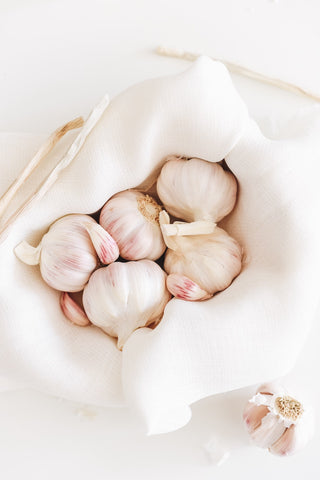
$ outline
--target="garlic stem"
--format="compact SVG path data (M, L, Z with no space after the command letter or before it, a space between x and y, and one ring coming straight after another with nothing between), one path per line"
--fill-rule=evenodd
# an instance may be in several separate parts
M87 137L102 115L109 104L108 96L104 96L102 99L89 115L77 137L71 145L66 153L41 184L37 190L14 212L4 224L0 230L0 241L2 235L6 233L15 220L28 208L36 201L41 199L48 191L56 181L63 170L70 165L81 149Z
M180 247L178 243L173 236L169 236L166 232L166 228L170 225L170 218L168 214L165 210L162 210L159 215L159 221L164 241L168 248L175 251L180 249Z
M33 247L28 243L25 241L23 241L15 247L14 252L17 257L24 263L28 265L37 265L40 263L41 247L42 249L41 243L41 241L37 247Z
M69 131L83 126L84 121L82 117L78 117L73 120L60 127L51 134L37 152L17 178L13 182L8 189L0 199L0 216L2 216L5 210L8 206L14 196L19 189L46 156L51 152L54 147L63 136Z
M264 75L242 66L222 59L216 58L211 56L212 60L218 61L224 64L230 72L242 75L247 77L291 92L297 94L309 97L319 102L320 101L320 97L317 93L310 92L301 87L282 80ZM157 54L169 57L173 57L191 61L195 60L203 54L190 52L175 48L168 48L164 46L158 46L156 50Z
M207 221L197 221L189 223L181 222L175 222L172 224L162 224L162 232L165 232L166 236L174 236L176 235L181 236L196 235L205 234L209 234L213 232L217 224L209 220Z

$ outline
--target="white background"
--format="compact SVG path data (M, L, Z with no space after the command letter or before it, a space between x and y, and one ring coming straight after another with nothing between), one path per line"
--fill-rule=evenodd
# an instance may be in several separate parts
M296 83L320 95L319 29L320 5L318 0L200 0L189 2L178 0L93 0L89 1L73 0L0 0L0 131L49 132L79 114L86 115L105 92L113 96L133 83L148 78L180 71L188 66L188 62L156 56L152 50L159 44L180 47L237 62L266 74ZM147 438L142 421L127 409L105 409L76 404L30 391L12 391L0 394L0 475L7 480L24 478L34 480L47 479L150 479L176 478L191 479L267 479L287 476L292 479L319 479L318 453L320 446L320 427L307 449L292 458L280 459L250 446L241 424L241 410L253 387L206 399L194 404L192 421L186 427L174 433ZM271 133L275 121L287 118L312 101L237 76L233 76L236 87L248 105L251 114ZM316 407L319 402L320 394L318 341L320 329L317 318L309 341L288 381L305 390ZM203 447L213 436L232 451L230 458L219 468L211 465Z

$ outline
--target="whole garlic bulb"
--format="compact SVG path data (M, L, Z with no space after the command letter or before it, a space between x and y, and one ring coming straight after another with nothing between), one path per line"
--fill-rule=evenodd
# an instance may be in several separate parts
M211 234L203 235L179 236L168 236L166 232L166 227L170 228L168 215L164 210L160 215L160 222L164 238L167 245L168 249L165 255L164 268L169 275L167 281L168 290L175 296L185 300L203 300L208 298L217 292L223 290L229 286L234 278L240 273L241 267L242 250L239 244L221 228L216 227Z
M98 256L102 263L107 264L116 260L119 255L119 250L115 241L94 219L87 215L73 214L62 217L51 225L48 231L43 237L36 249L23 240L15 249L15 254L23 262L30 265L40 264L41 275L46 283L54 289L69 292L81 291L88 281L91 274L98 265Z
M141 260L124 263L117 262L94 272L84 290L83 303L85 311L90 321L111 336L118 338L117 346L121 351L124 344L133 331L139 328L158 323L162 317L164 309L171 296L166 287L166 274L156 263L150 260Z
M243 416L244 421L251 438L256 445L262 448L268 448L271 453L282 456L293 454L305 446L310 439L313 433L313 413L311 409L303 406L301 402L288 395L282 387L278 385L267 384L260 387L255 395L249 401L244 411Z
M191 222L201 220L210 220L216 223L232 211L236 201L237 189L237 182L233 174L225 170L218 164L205 161L200 159L194 158L187 160L175 157L170 157L163 167L157 181L157 190L159 197L165 208L170 214L178 218Z
M113 237L119 246L120 254L124 259L131 260L137 260L147 258L151 260L157 260L164 252L166 247L162 237L159 222L159 214L162 209L153 198L140 192L132 190L128 190L114 195L104 206L101 212L99 222Z

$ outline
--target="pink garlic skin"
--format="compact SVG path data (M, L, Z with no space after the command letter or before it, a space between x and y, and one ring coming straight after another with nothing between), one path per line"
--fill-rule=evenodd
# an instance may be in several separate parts
M176 274L170 274L167 278L167 287L170 293L176 298L188 301L194 301L205 300L211 297L212 295L202 289L193 281L189 278L185 276Z
M301 450L309 441L313 433L314 425L312 412L309 410L303 412L301 417L294 423L287 427L278 415L276 415L272 409L264 405L257 405L249 401L244 409L243 416L244 423L253 443L260 448L268 448L271 453L280 456L289 456ZM260 386L257 393L277 397L285 394L281 387L270 384Z

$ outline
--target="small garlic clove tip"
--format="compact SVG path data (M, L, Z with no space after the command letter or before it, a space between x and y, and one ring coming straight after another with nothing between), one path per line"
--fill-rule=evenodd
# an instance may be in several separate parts
M60 303L61 309L66 318L72 323L78 326L84 327L90 325L91 323L84 311L70 296L67 292L62 292L60 299Z

